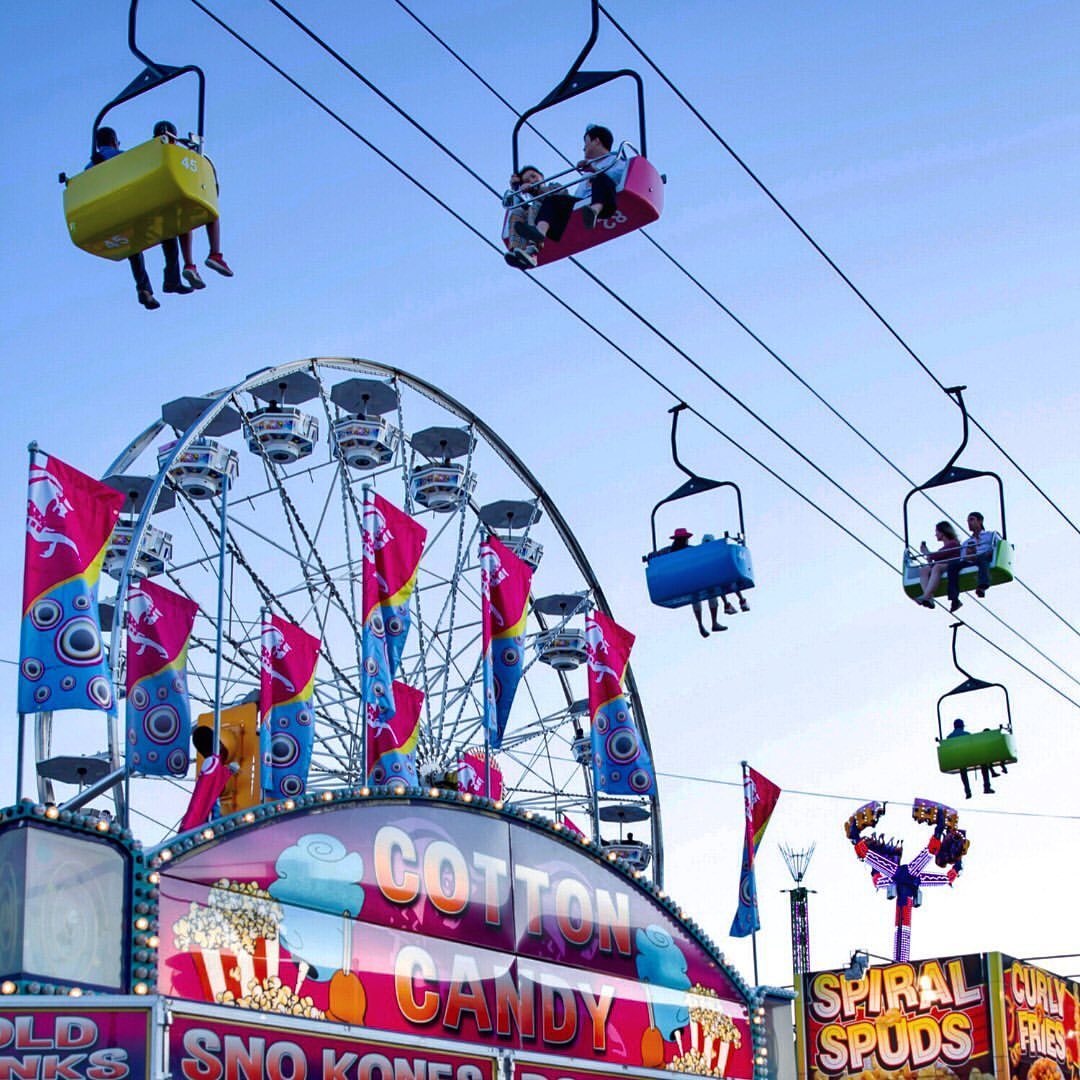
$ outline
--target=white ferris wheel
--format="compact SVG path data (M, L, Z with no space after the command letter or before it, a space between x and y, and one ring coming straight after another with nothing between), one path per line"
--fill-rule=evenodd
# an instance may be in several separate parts
M173 400L116 456L103 479L128 497L106 558L102 588L102 625L117 688L124 684L125 646L123 599L128 581L147 575L199 605L188 655L188 684L194 714L229 707L259 693L261 612L268 610L303 627L323 642L314 689L315 739L308 790L360 785L362 488L367 485L424 523L428 537L411 602L412 625L398 677L425 693L417 758L423 783L438 783L451 774L462 750L483 744L479 543L489 529L535 568L522 675L499 756L505 800L553 818L567 817L662 882L663 851L659 798L605 797L592 791L583 618L591 606L609 613L600 584L570 527L541 485L505 440L475 414L432 384L399 369L362 359L317 357L266 368L223 390ZM77 808L110 790L122 821L132 812L168 831L170 801L182 800L191 782L123 775L123 738L116 717L107 720L104 746L95 753L65 754L67 718L42 712L35 719L39 800ZM647 747L649 730L631 669L625 679L628 701ZM636 840L622 834L629 822L639 831Z

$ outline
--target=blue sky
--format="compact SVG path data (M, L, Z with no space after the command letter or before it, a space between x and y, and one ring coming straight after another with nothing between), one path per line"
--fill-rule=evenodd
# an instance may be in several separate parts
M366 356L416 372L461 399L507 438L556 499L589 554L619 619L639 635L634 657L660 770L732 782L744 757L785 788L905 801L918 794L956 801L960 783L935 771L934 701L959 680L948 658L948 621L903 599L896 577L741 455L698 425L687 424L686 458L742 487L759 584L729 633L701 642L688 614L649 607L640 569L651 505L678 481L666 456L668 402L613 352L183 0L143 0L141 44L153 57L207 69L207 147L221 174L224 250L237 275L147 314L136 304L127 269L84 255L66 240L56 173L84 165L93 113L137 72L125 45L126 5L90 0L77 8L23 6L9 14L2 91L9 129L0 278L9 405L0 478L13 571L4 578L0 657L16 656L26 443L30 440L95 473L172 398L223 386L264 365L311 355ZM621 3L611 10L948 383L968 383L970 409L1077 521L1075 450L1078 245L1074 201L1080 154L1075 4L942 5ZM639 66L646 80L651 158L668 177L666 212L652 233L909 474L922 479L941 467L958 440L958 413L605 22L594 66ZM977 809L1074 815L1070 820L969 813L969 869L950 895L931 894L915 919L915 955L999 947L1024 956L1071 948L1077 828L1075 708L973 638L962 654L976 674L1010 685L1021 761ZM906 486L638 236L590 252L589 266L895 528ZM354 5L306 0L296 11L493 184L502 187L510 168L511 116L389 0ZM818 843L810 875L814 966L841 964L855 946L888 953L891 916L840 834L856 802L784 795L759 864L762 978L788 982L787 879L774 842ZM496 236L502 216L493 198L265 5L222 0L211 5L471 221ZM586 33L585 4L416 3L415 10L518 106L538 101L562 74ZM896 543L568 265L548 268L543 279L722 427L898 564ZM669 890L722 942L735 905L742 810L738 788L665 778ZM1080 618L1076 536L980 436L974 436L965 463L1003 472L1019 574L1075 626ZM1076 635L1015 585L990 594L993 609L1078 678ZM584 121L604 121L629 136L635 120L629 89L617 84L543 116L543 131L575 153ZM125 146L138 142L162 114L190 128L194 94L181 84L114 116ZM973 625L1080 701L1080 688L970 603ZM722 531L723 505L687 508L685 523L697 532ZM954 517L991 504L988 488L949 496ZM749 971L749 944L726 940L728 955ZM915 841L896 804L885 823ZM931 535L930 510L917 515L916 536ZM4 685L14 706L13 668L3 666Z

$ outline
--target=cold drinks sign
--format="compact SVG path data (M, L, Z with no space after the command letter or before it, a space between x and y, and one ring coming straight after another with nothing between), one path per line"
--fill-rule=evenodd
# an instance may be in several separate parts
M163 866L160 881L159 991L177 997L311 1019L329 1019L394 1033L564 1055L629 1066L748 1078L753 1072L747 1001L725 970L643 891L575 846L512 820L449 806L400 803L345 806L276 820L234 834Z

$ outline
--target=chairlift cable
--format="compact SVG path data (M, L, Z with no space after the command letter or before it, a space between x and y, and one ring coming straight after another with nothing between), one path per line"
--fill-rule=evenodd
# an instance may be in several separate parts
M600 10L614 27L743 170L841 279L901 347L918 365L942 392L947 393L947 387L851 279L712 125L601 3ZM1080 528L1054 500L976 418L969 415L972 423L1005 458L1035 489L1069 526L1080 536Z
M433 144L497 198L501 198L501 193L481 176L466 162L455 153L400 106L290 10L277 0L266 0L276 9L365 86L417 130L430 140Z
M499 246L392 158L372 142L316 95L301 84L228 24L198 0L190 1L207 16L373 152L494 251L500 252ZM688 410L710 428L828 520L896 574L900 572L885 556L741 444L695 407L687 403ZM658 376L619 345L566 300L532 274L528 279L677 402L686 401ZM1001 646L973 628L973 633L1055 693L1080 710L1080 704Z
M712 302L772 358L779 364L844 425L873 451L908 484L914 486L916 482L882 450L772 348L746 323L643 227L641 234ZM443 38L402 0L395 0L396 4L514 115L519 115L519 110L475 68L470 64ZM1017 575L1014 580L1073 633L1080 638L1080 630ZM1036 652L1075 682L1080 682L991 611L992 616L1015 633ZM531 123L527 122L527 126L558 156L569 165L570 160L558 147ZM924 498L957 527L962 526L925 491L920 491ZM276 0L269 0L277 6Z
M975 813L1008 817L1038 818L1071 821L1080 821L1080 814L1062 814L1046 812L1007 810L984 807L965 806L964 811L965 815ZM784 795L863 803L870 801L869 797L783 787ZM666 778L743 789L745 784L740 780L730 780L657 770L657 775ZM904 799L881 799L876 800L897 805L911 801Z
M857 497L795 445L689 354L576 258L571 256L569 261L681 357L820 475L829 482L899 541L903 539L901 535ZM279 0L267 0L270 4L283 13L308 36L385 101L391 100L329 45L286 8ZM394 110L407 117L414 127L498 198L501 194L477 174L430 132L392 102Z
M747 412L792 451L844 494L899 541L904 539L865 504L799 449L708 371L574 257L570 261L732 400ZM385 93L279 0L267 1L326 52L495 196L499 198L499 192L458 156ZM747 334L909 483L915 483L789 365L757 334L647 233L649 240ZM517 114L513 107L497 90L463 59L401 0L396 0L399 6L506 106ZM992 611L994 617L1058 670L1080 686L1080 681ZM1079 637L1080 631L1025 584L1026 589ZM947 513L927 495L928 500L942 513Z
M747 324L645 229L640 229L641 234L711 301L772 358L779 364L843 424L875 453L907 483L914 486L916 482L882 450L772 348ZM394 0L397 5L511 112L519 116L519 111L475 68L466 61L456 50L402 0ZM1080 630L1017 575L1014 580L1066 627L1080 638ZM987 608L991 615L1014 633L1031 648L1074 682L1080 682L1006 622ZM569 165L571 160L529 121L527 126L557 155ZM926 492L922 491L923 498L957 527L962 526ZM269 0L280 8L277 0Z

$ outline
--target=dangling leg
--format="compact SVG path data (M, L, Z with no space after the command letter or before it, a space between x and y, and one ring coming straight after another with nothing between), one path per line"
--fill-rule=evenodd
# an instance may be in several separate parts
M742 612L746 612L750 611L748 603L741 592L742 591L736 590L735 594L739 601L739 605Z
M575 201L572 196L564 194L547 195L540 204L535 223L518 222L513 226L515 234L540 246L549 238L553 241L559 241L570 219Z
M944 568L942 562L937 562L930 566L920 566L920 578L922 585L922 595L916 598L916 602L928 607L934 607L933 596L940 582Z
M982 766L981 770L983 781L983 789L985 794L993 794L994 791L990 784L990 769L986 766Z
M698 625L700 634L704 637L709 637L709 632L705 627L703 621L703 614L701 602L694 600L692 604L693 611Z
M977 569L977 586L975 591L976 595L980 599L985 597L986 591L990 586L990 564L993 557L991 552L977 557L974 561Z
M198 272L193 259L193 250L192 233L188 232L178 237L183 264L183 277L193 289L201 289L206 286Z
M947 593L950 604L950 612L955 612L963 604L959 599L959 578L961 569L965 564L965 560L955 559L949 562L947 570Z
M206 225L210 248L210 252L205 262L207 266L223 276L230 277L234 276L233 272L226 262L221 251L221 239L220 220L216 219Z
M723 631L727 629L726 625L721 625L718 621L718 600L715 598L709 598L709 607L712 623L711 629L714 631Z
M161 246L165 260L163 291L169 293L188 294L194 290L182 282L180 274L179 241L175 236L162 241Z
M160 302L154 297L152 288L145 264L145 260L142 253L130 257L128 261L132 271L136 287L138 300L147 310L154 310L160 308Z
M727 594L724 594L723 598L725 614L730 615L736 614L736 609L729 599Z
M592 204L583 211L583 221L587 229L594 228L597 220L612 217L616 211L616 185L609 175L602 173L593 177L591 184Z
M969 799L972 798L972 794L968 777L968 773L966 769L960 771L961 778L965 794L965 798Z

